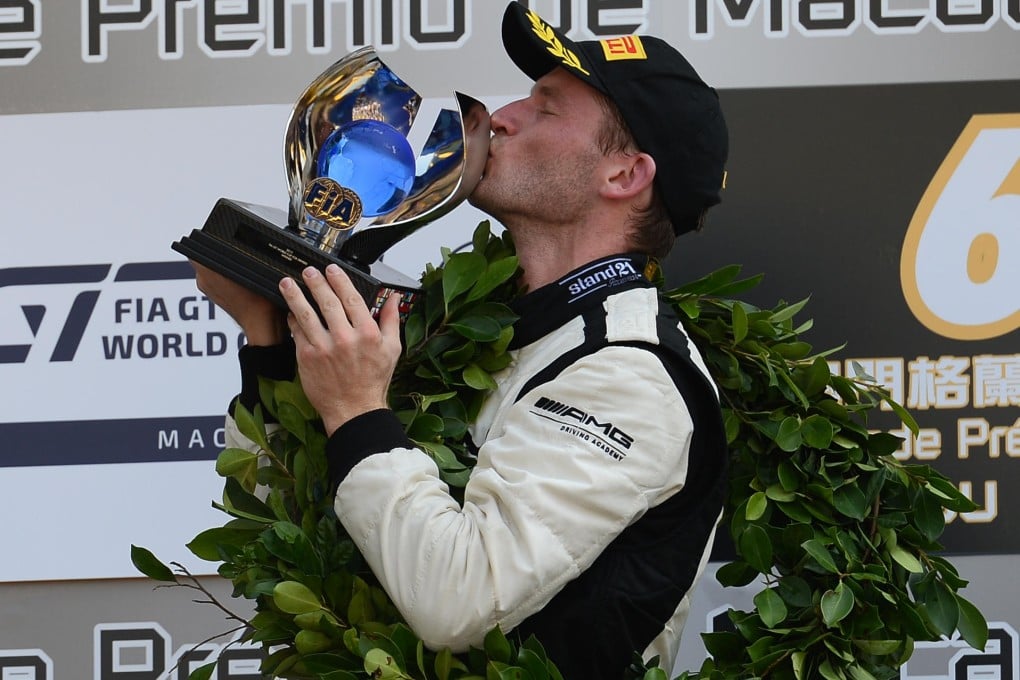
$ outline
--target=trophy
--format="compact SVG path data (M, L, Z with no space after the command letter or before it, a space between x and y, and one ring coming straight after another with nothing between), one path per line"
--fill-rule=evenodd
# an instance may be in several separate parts
M471 193L481 176L487 156L490 131L486 109L478 100L455 92L457 110L442 109L430 130L414 125L423 99L380 60L372 47L365 47L339 60L317 77L298 98L287 125L284 154L290 201L288 211L222 198L217 201L202 228L172 244L173 249L286 308L277 283L287 275L303 286L301 272L307 265L322 269L333 262L345 270L375 316L390 293L401 296L400 311L403 319L419 294L419 283L378 261L385 251L402 239L457 206ZM306 297L316 305L306 288Z

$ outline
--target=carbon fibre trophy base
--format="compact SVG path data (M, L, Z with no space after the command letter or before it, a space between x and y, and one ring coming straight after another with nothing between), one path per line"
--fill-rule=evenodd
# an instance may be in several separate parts
M337 264L346 272L375 316L390 294L401 295L400 311L402 319L418 299L420 291L418 282L379 261L365 266L312 247L296 230L287 227L287 213L278 209L221 198L214 206L201 230L194 230L171 245L172 249L244 286L286 309L286 303L279 291L279 281L284 277L291 277L302 286L308 299L315 305L308 290L303 287L301 271L310 265L322 271L328 264Z

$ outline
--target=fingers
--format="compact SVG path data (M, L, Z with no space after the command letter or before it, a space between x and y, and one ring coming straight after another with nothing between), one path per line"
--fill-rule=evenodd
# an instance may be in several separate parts
M379 313L379 327L385 341L400 343L400 318L399 314L400 296L399 292L393 291L388 296Z
M326 277L335 295L339 299L346 319L352 326L357 327L367 322L374 322L370 311L361 295L355 287L349 276L337 264L330 264L326 269Z
M318 315L296 281L288 277L280 280L279 289L290 310L288 318L288 325L295 337L299 335L311 345L323 347L327 345L328 333ZM306 282L317 277L321 283L321 277L316 271L314 275L306 271L304 278ZM316 299L317 304L323 304Z
M295 281L289 278L283 279L280 284L280 290L297 324L310 342L314 344L321 334L331 331L342 333L351 328L365 327L366 323L376 324L364 300L347 274L338 265L330 264L326 269L326 276L311 266L302 271L302 277L322 315L321 320Z

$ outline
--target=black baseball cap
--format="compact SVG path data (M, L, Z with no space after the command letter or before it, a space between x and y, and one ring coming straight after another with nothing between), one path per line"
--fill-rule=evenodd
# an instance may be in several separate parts
M719 203L728 151L728 132L716 91L705 83L687 60L665 41L653 36L629 36L599 40L573 41L551 26L535 13L515 0L506 7L502 25L503 44L511 60L531 79L537 80L557 67L561 67L605 95L616 105L641 151L649 154L656 162L655 182L677 235L699 228L708 208Z

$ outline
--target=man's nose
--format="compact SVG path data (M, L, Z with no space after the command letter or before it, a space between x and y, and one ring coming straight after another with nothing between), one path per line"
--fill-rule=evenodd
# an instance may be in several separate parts
M517 102L512 102L493 111L490 118L490 125L493 133L511 134L516 129L514 113Z

